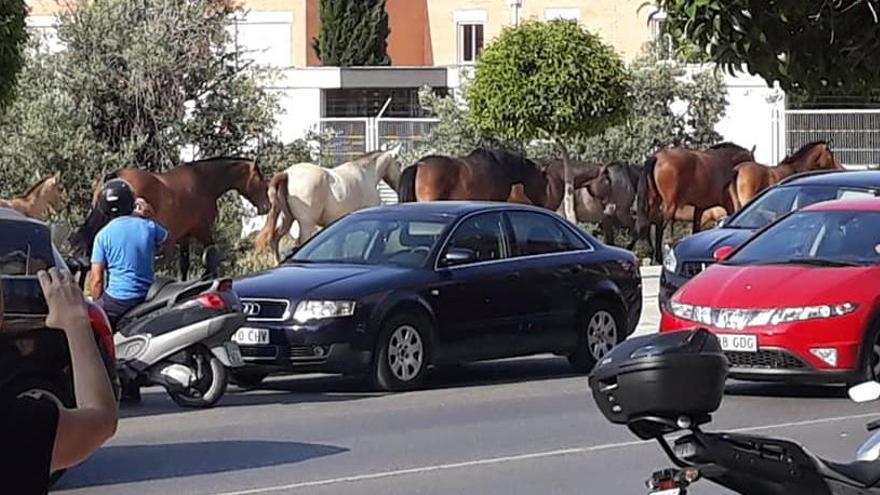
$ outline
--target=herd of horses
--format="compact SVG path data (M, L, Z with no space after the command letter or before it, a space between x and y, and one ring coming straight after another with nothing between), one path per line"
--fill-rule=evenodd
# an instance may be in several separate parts
M255 160L221 157L184 163L164 173L154 173L135 168L122 168L97 179L90 214L68 240L73 252L89 256L95 235L110 220L94 206L101 184L112 178L122 178L155 209L155 219L169 230L171 243L179 246L181 278L188 278L190 245L195 242L207 247L213 243L212 230L218 215L218 198L234 189L267 218L255 241L257 251L270 251L280 260L279 243L296 221L299 227L298 245L305 241L319 229L349 213L381 203L377 187L382 180L398 193L399 202L455 200L501 201L529 204L559 212L562 207L567 172L562 160L532 161L520 153L507 150L479 148L460 158L429 154L404 169L399 161L400 144L392 149L372 152L330 169L309 163L297 163L267 180ZM756 163L753 150L728 142L700 150L675 147L661 149L640 165L620 162L604 164L570 161L567 168L575 193L576 220L599 224L606 242L615 244L619 228L630 232L629 250L640 240L648 240L654 260L659 260L665 230L676 220L690 222L695 233L719 218L737 211L760 191L793 174L813 170L842 170L827 142L819 141L807 144L774 167ZM21 196L8 200L0 200L0 204L41 220L62 206L66 194L57 174L41 180Z

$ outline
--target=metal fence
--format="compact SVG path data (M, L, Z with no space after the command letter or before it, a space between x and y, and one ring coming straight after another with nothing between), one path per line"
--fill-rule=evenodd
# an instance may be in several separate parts
M330 135L328 150L325 151L331 163L340 163L350 160L366 153L380 149L386 145L403 144L404 151L410 151L427 139L438 119L422 118L322 118L320 126L321 131Z
M336 164L345 162L362 155L374 149L372 138L374 133L372 119L366 118L323 118L320 123L320 131L331 136L327 145L327 149L321 151L329 157L331 163Z
M366 153L398 144L403 144L403 151L412 151L427 139L439 119L421 118L322 118L320 126L321 132L329 134L329 144L324 151L330 163L337 164L352 160ZM378 187L383 204L392 204L397 202L397 194L381 181Z
M824 110L785 110L784 115L784 141L781 145L782 157L793 153L809 142L822 140L830 142L836 159L846 167L856 169L880 166L880 110L836 109L826 109Z

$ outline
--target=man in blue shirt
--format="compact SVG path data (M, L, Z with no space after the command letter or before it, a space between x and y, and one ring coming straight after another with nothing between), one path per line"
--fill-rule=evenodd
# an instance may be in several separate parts
M128 183L120 179L109 180L101 192L98 208L113 219L96 234L91 259L90 285L91 295L104 310L113 328L126 312L143 301L154 280L154 258L157 250L161 248L168 238L168 231L158 224L144 217L149 216L148 207L142 200L136 200L133 190ZM109 277L105 290L105 271Z

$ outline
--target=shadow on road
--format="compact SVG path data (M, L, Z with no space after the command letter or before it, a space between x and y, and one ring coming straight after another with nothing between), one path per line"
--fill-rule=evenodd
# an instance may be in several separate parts
M725 395L736 396L769 397L784 398L833 398L847 399L846 388L842 386L828 385L797 385L777 383L739 382L728 382L725 391Z
M59 490L164 479L197 475L211 474L295 463L315 458L338 454L348 450L332 446L291 442L255 441L213 441L156 445L112 446L100 449L87 462L68 473L58 485Z
M256 387L245 389L232 386L224 398L217 404L216 408L243 407L276 404L288 405L350 401L383 396L388 394L371 389L365 378L335 375L313 375L283 375L270 379ZM423 390L435 390L498 385L582 376L574 373L565 358L552 356L538 356L440 367L431 371L422 387ZM183 409L173 403L161 389L154 389L149 393L145 393L143 403L135 406L125 406L120 409L120 416L124 418L154 416L168 414L195 414L200 410Z
M581 376L573 370L565 358L543 356L499 361L480 362L435 369L427 378L425 388L440 389L518 383Z

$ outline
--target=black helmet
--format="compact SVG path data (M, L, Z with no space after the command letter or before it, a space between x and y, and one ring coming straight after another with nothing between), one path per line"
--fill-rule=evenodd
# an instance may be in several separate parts
M98 204L98 208L105 214L111 217L117 217L131 214L134 210L135 204L135 195L131 187L126 181L117 178L106 182L101 192Z

